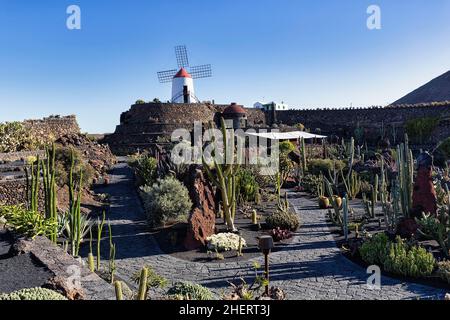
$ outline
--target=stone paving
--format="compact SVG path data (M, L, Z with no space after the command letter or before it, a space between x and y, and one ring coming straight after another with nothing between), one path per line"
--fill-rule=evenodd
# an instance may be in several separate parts
M381 279L381 290L370 290L365 282L369 276L364 269L350 261L341 255L329 230L326 223L324 210L317 210L314 202L304 198L296 198L294 193L290 193L290 201L301 218L302 224L291 244L285 248L270 255L271 277L271 285L283 288L287 294L288 299L385 299L393 300L404 299L443 299L446 291L412 283L402 283L401 281L385 277ZM137 194L133 187L132 170L124 163L118 163L112 173L110 183L103 191L111 195L111 207L108 216L111 222L115 242L118 250L116 258L117 275L133 287L134 285L130 277L145 265L151 265L155 271L171 281L191 281L202 284L210 288L217 294L229 289L228 281L238 282L239 276L251 280L254 276L253 261L263 262L262 257L250 261L214 263L200 263L185 261L163 253L160 249L148 230L144 214Z

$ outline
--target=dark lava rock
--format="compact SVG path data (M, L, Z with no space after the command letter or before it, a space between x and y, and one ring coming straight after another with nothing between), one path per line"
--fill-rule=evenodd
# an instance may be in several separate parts
M5 259L0 260L0 293L10 293L14 291L26 288L39 287L44 285L47 281L53 277L53 273L49 271L46 267L41 264L30 254L24 254Z

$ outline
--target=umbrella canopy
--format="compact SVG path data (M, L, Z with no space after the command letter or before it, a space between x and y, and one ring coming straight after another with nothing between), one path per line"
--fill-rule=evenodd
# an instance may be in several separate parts
M308 133L303 131L294 131L292 132L275 132L253 133L245 133L248 135L253 136L257 136L263 138L274 140L283 140L302 139L300 138L307 139L315 139L313 138L320 139L327 138L327 136L320 135Z

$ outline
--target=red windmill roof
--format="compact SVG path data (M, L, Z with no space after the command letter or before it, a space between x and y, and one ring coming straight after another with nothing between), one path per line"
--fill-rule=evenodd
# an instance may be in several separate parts
M190 74L183 68L181 68L174 77L175 78L192 78Z
M246 112L241 106L236 104L237 103L233 103L229 106L224 109L223 114L246 114Z

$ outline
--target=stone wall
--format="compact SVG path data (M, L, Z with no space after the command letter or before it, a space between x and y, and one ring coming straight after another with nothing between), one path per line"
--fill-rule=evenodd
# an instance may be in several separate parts
M120 123L116 128L115 133L110 135L105 136L102 142L107 142L115 154L126 154L135 152L139 149L147 148L156 142L157 138L163 136L170 137L170 135L175 129L182 128L192 130L196 120L204 124L214 120L217 124L221 112L230 105L221 105L201 103L202 104L183 104L161 103L146 103L132 105L129 111L122 113L120 117ZM246 108L249 126L265 126L265 114L260 110Z
M26 180L22 179L23 180L5 181L0 181L0 204L5 205L16 205L23 204L27 203L26 188ZM43 199L43 190L42 193L42 197Z
M388 136L394 144L403 139L405 122L411 119L429 117L438 117L440 121L428 143L433 144L449 136L450 132L450 102L428 104L362 108L292 110L264 112L258 109L247 108L248 127L259 128L266 128L275 124L291 126L301 123L316 133L346 137L356 136L355 129L361 132L364 139L370 143L376 143L382 135ZM109 144L115 154L127 154L153 146L159 136L169 136L176 128L185 128L191 131L195 120L204 123L214 120L217 124L220 113L229 105L197 104L146 103L133 105L129 111L122 113L120 120L120 125L117 126L114 134L106 136L103 141Z
M52 116L45 118L37 120L25 120L23 124L33 137L35 137L40 141L53 141L58 139L63 136L70 134L76 134L80 133L80 129L77 122L75 115L71 115L67 116Z
M404 126L407 121L411 119L430 117L436 117L440 119L439 125L436 129L432 136L434 140L438 140L444 137L448 137L449 130L448 125L450 117L450 103L446 104L440 104L380 107L362 108L326 109L276 111L276 117L278 122L288 125L294 125L300 123L304 124L308 128L315 132L319 131L326 135L334 134L346 137L354 135L355 130L358 126L364 130L366 138L375 138L379 136L382 128L390 136L395 134L397 139L402 137L404 133Z
M25 160L30 157L39 155L42 160L45 156L45 151L43 150L37 150L35 151L26 151L7 153L0 153L0 163L3 162L10 162L22 160Z

